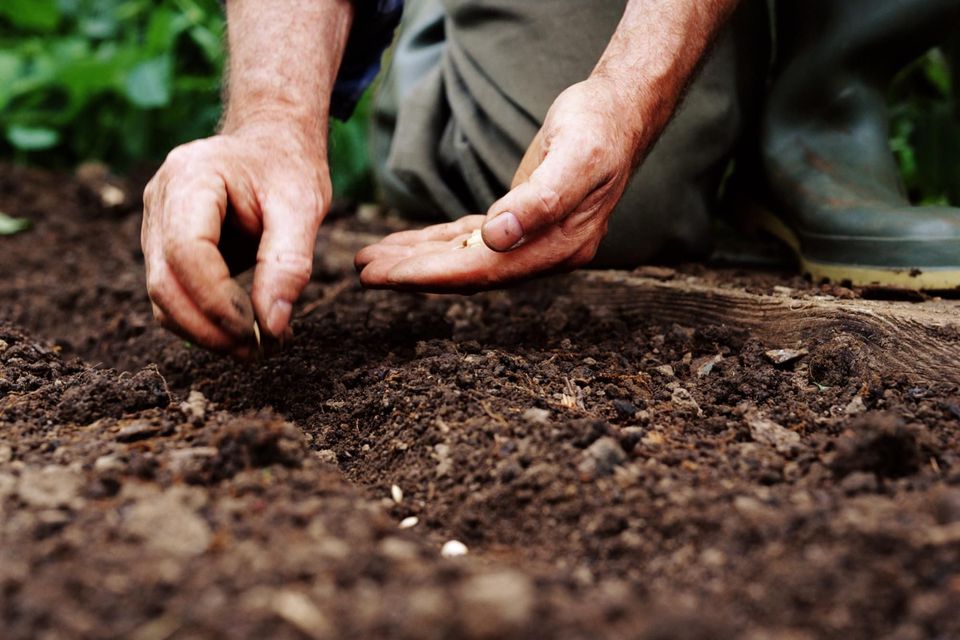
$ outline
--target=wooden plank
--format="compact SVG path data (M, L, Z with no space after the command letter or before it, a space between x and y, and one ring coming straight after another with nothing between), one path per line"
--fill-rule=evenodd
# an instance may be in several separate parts
M960 303L953 301L932 301L920 303L838 299L831 296L792 294L788 291L772 295L751 293L735 287L724 287L679 275L672 279L660 280L614 271L594 271L575 274L570 285L571 294L596 311L618 314L624 318L693 327L720 325L745 330L771 348L818 345L838 335L846 335L857 341L870 361L870 368L886 375L904 375L929 383L946 383L960 386Z

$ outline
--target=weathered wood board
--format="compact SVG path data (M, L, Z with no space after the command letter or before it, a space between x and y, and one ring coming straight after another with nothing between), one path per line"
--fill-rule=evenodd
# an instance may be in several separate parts
M772 348L820 343L838 334L848 335L859 342L884 374L903 374L927 381L960 385L960 301L935 300L920 303L861 300L842 300L831 296L793 295L788 291L771 295L751 293L739 288L719 286L681 275L663 281L616 271L594 271L575 274L570 285L571 293L591 308L616 313L625 317L694 327L722 325L745 330Z

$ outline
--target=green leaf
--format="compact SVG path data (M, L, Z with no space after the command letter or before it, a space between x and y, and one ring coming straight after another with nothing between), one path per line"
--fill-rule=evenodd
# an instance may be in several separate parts
M0 4L0 16L6 17L14 26L22 29L46 33L55 31L60 22L61 14L56 0L3 0Z
M22 63L21 57L11 52L0 51L0 110L10 101L13 96L11 86L21 73Z
M126 95L130 102L139 107L146 108L155 108L167 106L171 100L172 66L169 56L162 56L141 63L135 66L127 76L124 85Z
M3 236L17 234L30 228L31 224L29 220L22 218L15 218L1 212L0 213L0 236Z
M35 151L47 149L56 146L60 138L59 133L53 129L41 127L30 127L18 125L11 125L7 131L7 139L14 147L22 151Z
M946 59L941 51L935 49L928 53L923 62L923 70L928 80L940 91L943 96L949 95L951 87L950 71L948 67Z
M189 32L191 38L201 49L209 62L218 64L222 61L223 55L223 46L221 40L221 36L206 28L202 27L194 27Z
M144 49L151 55L157 55L172 49L176 38L190 25L184 16L176 14L167 8L157 8L151 16L146 29L144 41Z

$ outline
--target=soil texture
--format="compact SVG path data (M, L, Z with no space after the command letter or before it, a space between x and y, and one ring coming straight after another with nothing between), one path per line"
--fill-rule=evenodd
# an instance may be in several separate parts
M76 178L0 166L0 211L32 220L31 230L0 241L0 636L20 638L705 638L960 638L960 391L935 380L909 379L882 371L842 329L804 345L767 344L724 326L664 326L589 307L570 292L572 275L469 298L363 291L351 267L354 249L400 224L378 216L336 217L321 230L312 281L296 311L295 339L281 354L249 365L200 351L154 326L144 287L136 190L124 184L127 204L104 204L95 186ZM840 287L815 287L789 275L685 267L656 270L662 276L721 280L761 292L774 287L843 298L863 293Z

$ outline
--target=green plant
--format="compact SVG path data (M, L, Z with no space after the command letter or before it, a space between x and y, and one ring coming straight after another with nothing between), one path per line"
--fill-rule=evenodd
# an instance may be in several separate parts
M102 160L120 170L159 163L172 146L213 133L220 116L220 79L224 61L223 40L225 25L219 0L1 0L0 5L0 154L36 164L65 167L90 159ZM369 197L372 190L366 150L365 124L370 104L363 102L351 122L333 124L331 146L334 187L338 196Z
M41 165L67 167L88 159L102 160L120 170L158 163L173 146L214 132L221 110L219 86L224 57L223 47L224 21L219 0L0 0L0 155ZM908 192L918 203L960 203L960 44L956 42L929 54L901 74L889 92L893 110L891 144L900 164ZM332 177L336 195L369 200L373 192L367 149L367 130L371 103L367 95L349 122L332 124L330 146Z
M67 165L88 159L100 159L122 167L159 158L172 145L210 132L217 122L223 22L217 0L4 0L0 7L0 122L7 151L20 158L44 164Z
M892 118L891 131L891 146L899 162L905 186L912 199L918 203L960 205L960 78L960 41L930 52L901 73L891 87Z

